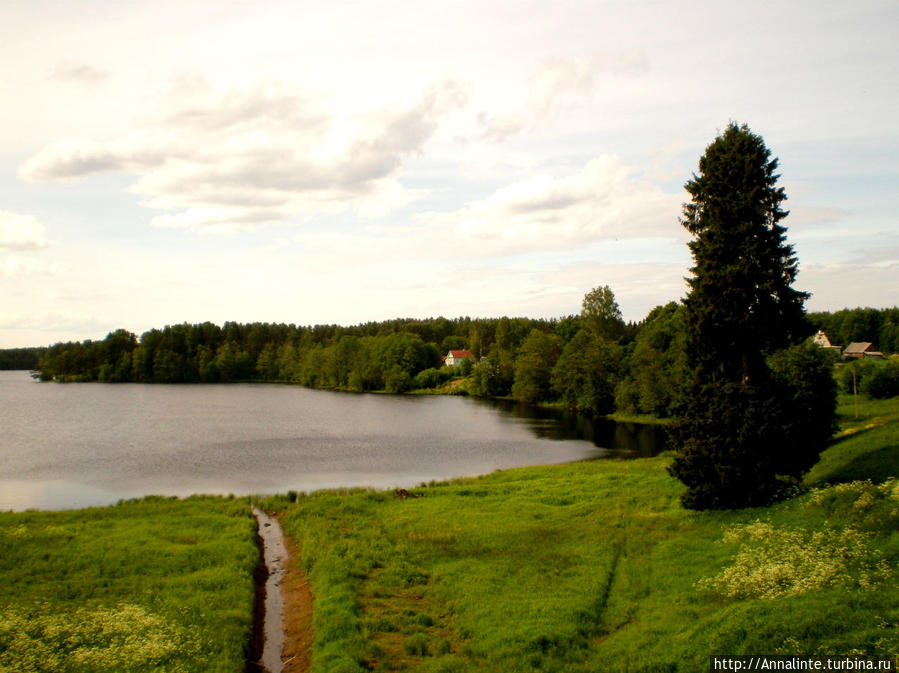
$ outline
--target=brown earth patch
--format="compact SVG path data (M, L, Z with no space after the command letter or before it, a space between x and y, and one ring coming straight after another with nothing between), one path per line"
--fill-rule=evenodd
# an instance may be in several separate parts
M311 670L313 635L313 596L307 575L300 562L300 545L285 533L284 538L289 556L281 586L284 598L284 622L285 640L282 655L283 673L307 673ZM280 521L283 530L284 522Z

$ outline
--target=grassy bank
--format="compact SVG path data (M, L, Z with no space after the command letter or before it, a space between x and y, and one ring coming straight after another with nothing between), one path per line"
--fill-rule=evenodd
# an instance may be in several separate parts
M259 554L255 545L255 524L246 500L148 498L111 507L59 512L0 513L0 670L4 673L57 672L194 672L241 673L244 669L244 649L252 623L254 594L253 571Z
M682 510L677 502L682 487L665 473L670 456L627 461L600 461L507 471L479 478L428 485L407 498L376 492L323 493L268 504L283 507L287 531L300 540L316 594L315 671L409 670L414 671L701 671L712 653L864 654L899 655L899 598L895 570L899 552L899 482L886 479L899 471L899 400L864 404L856 421L851 399L840 401L845 434L831 446L809 478L810 491L775 506L741 511L695 513Z

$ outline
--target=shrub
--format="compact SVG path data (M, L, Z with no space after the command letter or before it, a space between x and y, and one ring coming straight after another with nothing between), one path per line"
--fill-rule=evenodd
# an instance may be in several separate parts
M836 385L832 372L832 366L826 351L811 343L806 342L777 352L768 358L767 362L770 367L780 405L779 409L783 431L781 445L790 449L783 450L778 457L777 473L798 477L813 466L836 428Z
M870 588L888 579L892 575L889 566L879 553L868 545L869 534L850 528L837 531L815 531L779 529L768 523L757 521L752 524L734 526L726 531L722 541L726 543L743 542L732 564L716 576L700 580L699 584L729 598L752 598L771 599L797 595L842 583L854 584L862 588Z
M385 388L387 392L394 393L403 393L411 388L412 380L408 373L398 366L393 366L388 372L385 378Z
M91 610L79 609L69 613L39 615L8 612L0 619L0 670L33 671L65 670L74 672L103 670L140 671L161 667L173 671L187 670L184 660L197 659L201 649L197 638L187 628L171 624L164 618L135 605L121 605L117 608Z
M884 363L871 363L875 366L870 367L867 372L862 384L862 391L873 398L880 399L889 398L899 395L899 361L894 360Z
M412 383L414 388L427 389L436 388L452 378L454 375L453 369L445 367L441 369L431 368L426 369L418 373L414 378Z

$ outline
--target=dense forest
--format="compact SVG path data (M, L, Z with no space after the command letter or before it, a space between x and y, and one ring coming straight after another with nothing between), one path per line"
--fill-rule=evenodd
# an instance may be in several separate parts
M334 325L303 326L264 323L180 324L150 330L139 337L123 329L110 333L104 340L60 343L47 348L0 351L0 355L25 351L40 356L37 362L23 360L25 367L39 369L43 380L121 382L218 382L249 381L292 382L311 387L358 391L404 392L415 389L449 388L452 392L487 397L509 396L527 403L556 402L576 411L597 415L614 411L669 416L674 412L677 388L687 367L682 320L683 306L674 302L654 308L640 323L624 323L610 288L600 286L585 297L581 314L549 320L504 317L492 319L457 318L401 319L345 327ZM808 315L808 334L822 327L836 344L870 340L886 353L899 351L899 308L881 310L863 308ZM442 358L450 349L468 349L475 357L456 367L443 367Z
M0 370L32 370L37 368L39 358L46 349L42 348L15 348L11 349L0 349Z

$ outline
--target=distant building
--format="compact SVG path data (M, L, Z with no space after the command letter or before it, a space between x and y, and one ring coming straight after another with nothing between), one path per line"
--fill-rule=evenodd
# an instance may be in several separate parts
M474 360L475 356L467 350L450 350L444 359L445 366L458 366L465 359L470 359Z
M873 344L869 342L853 342L847 346L843 353L843 358L872 359L883 359L883 353L873 350Z
M830 341L826 334L822 330L818 330L818 331L813 338L813 342L820 347L825 348L837 348Z

